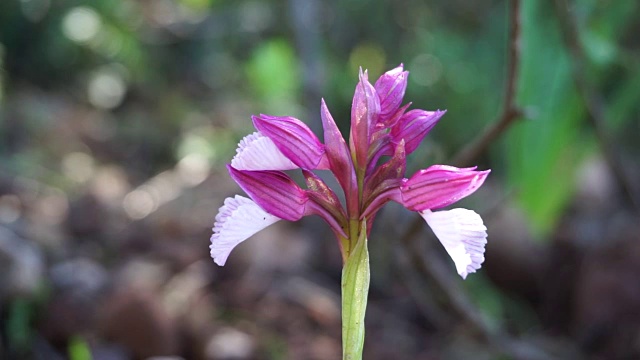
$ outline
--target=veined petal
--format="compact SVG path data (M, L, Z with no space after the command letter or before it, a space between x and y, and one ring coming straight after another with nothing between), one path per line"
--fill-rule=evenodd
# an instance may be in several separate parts
M393 140L393 142L398 143L401 139L405 139L405 147L408 155L417 149L424 138L437 123L439 119L443 116L446 111L427 111L418 109L414 109L405 113L391 129L390 135Z
M223 266L232 250L239 244L250 237L254 234L281 219L268 213L250 199L237 195L233 198L226 198L216 217L211 238L210 253L212 258L218 265Z
M392 200L397 202L402 203L402 197L399 189L403 182L403 178L406 167L406 155L404 151L404 141L401 141L396 147L393 157L383 165L378 167L373 174L365 178L365 182L363 195L364 203L363 210L360 219L366 218L371 219L383 205Z
M261 114L260 116L252 116L254 126L263 134L272 140L280 151L289 159L301 168L310 169L316 169L324 154L324 146L318 139L308 126L298 119L291 117L278 117Z
M332 172L336 177L342 188L345 194L348 212L357 211L358 204L356 175L354 169L352 159L345 141L329 111L323 98L321 104L321 116L324 132L324 139L327 158Z
M322 179L313 173L303 169L302 171L305 178L308 189L306 192L310 200L307 210L308 213L318 215L324 219L332 228L336 233L346 238L348 236L345 231L347 227L346 215L338 198L334 192L326 184Z
M406 155L404 149L404 141L401 141L397 146L391 159L382 165L377 167L373 173L365 178L364 185L363 196L365 203L372 201L375 196L386 189L383 188L379 189L379 188L383 181L391 179L402 179L404 176L406 168Z
M432 212L429 210L425 210L419 213L431 228L455 263L457 271L464 280L469 273L472 273L479 269L484 260L484 255L487 235L485 226L480 216L472 210L461 208L445 211Z
M371 133L378 118L380 111L380 101L374 87L369 83L366 70L364 74L360 68L360 79L356 87L352 103L351 113L350 148L352 153L356 155L357 166L361 168L366 166Z
M418 211L441 208L454 203L476 191L483 183L491 170L481 171L474 171L475 167L469 168L459 168L443 165L435 165L419 171L410 178L404 180L400 189L404 206L411 210Z
M299 168L281 152L272 140L259 132L255 132L244 137L239 144L234 157L231 162L231 166L239 170L289 170Z
M246 193L261 207L266 211L280 218L291 221L296 221L303 217L305 213L308 197L305 192L290 178L282 172L278 171L248 171L238 170L227 164L227 168L231 176Z
M405 93L407 85L408 72L403 70L403 65L401 65L383 74L376 82L374 87L380 99L380 117L379 121L383 121L391 116L396 112L401 103Z

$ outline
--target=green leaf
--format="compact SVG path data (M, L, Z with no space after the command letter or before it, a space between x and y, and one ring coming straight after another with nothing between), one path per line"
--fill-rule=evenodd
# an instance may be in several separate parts
M92 360L92 357L90 349L86 341L79 336L72 337L68 346L68 352L70 360Z
M268 113L274 113L285 112L291 108L299 94L301 86L301 81L297 58L291 45L284 40L274 39L263 44L255 50L247 65L246 71L249 84L256 95L264 104Z
M19 298L10 303L8 317L6 324L7 337L10 345L12 347L17 351L22 353L29 348L32 336L32 331L30 327L30 320L33 309L28 300Z
M517 98L519 104L528 110L530 119L523 121L512 128L505 140L508 182L517 190L518 202L527 213L534 231L541 235L551 230L570 199L575 185L575 174L586 151L585 140L581 138L580 126L585 114L584 106L575 88L571 73L571 64L568 52L563 43L559 25L554 17L549 17L547 12L552 11L551 5L533 2L524 2L522 9L522 54Z
M356 360L362 359L365 329L364 323L370 280L370 274L369 255L367 246L366 229L366 222L362 222L360 230L360 234L356 244L345 264L342 274L342 330L343 352L343 359Z

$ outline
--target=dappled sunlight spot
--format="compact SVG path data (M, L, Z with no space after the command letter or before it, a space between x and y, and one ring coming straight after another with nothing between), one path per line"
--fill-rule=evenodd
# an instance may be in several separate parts
M84 183L91 179L95 170L95 166L93 158L88 154L80 152L74 152L66 155L62 161L62 169L65 176L72 180L80 183Z
M181 177L184 176L180 174L175 170L169 170L160 173L150 179L125 196L122 205L125 211L130 218L135 220L144 218L157 210L161 206L179 197L184 189L184 185L195 186L191 183L196 179L200 184L208 174L208 170L201 181L203 175L198 173L190 173L191 178L186 181Z
M62 191L56 190L36 200L35 207L37 214L41 216L43 222L45 222L51 225L55 225L61 223L67 216L69 208L69 205L67 197Z
M20 199L18 196L11 194L0 196L0 222L5 223L11 223L19 219L22 213L22 204Z
M443 70L442 64L438 58L431 54L420 54L413 58L411 62L412 76L410 79L420 86L431 86L440 80Z
M138 189L145 191L152 195L158 206L173 200L179 196L181 192L181 185L176 175L173 171L165 171L150 179L145 184L141 185Z
M207 139L202 136L198 135L194 133L189 133L184 135L179 144L178 149L178 153L180 157L184 157L190 154L194 153L201 154L204 156L209 156L213 155L213 150L211 145Z
M195 186L205 181L210 171L210 165L208 160L204 155L193 153L182 158L175 167L182 182L185 186Z
M369 43L360 44L353 49L349 57L349 65L353 72L357 72L361 65L363 70L368 69L369 73L375 76L381 72L385 65L386 59L386 55L383 48L376 44Z
M158 205L153 196L147 191L136 189L125 196L123 203L123 209L130 218L136 220L143 219L157 209Z
M97 169L94 174L91 184L91 192L104 203L114 205L119 204L122 199L130 188L125 172L120 167L114 166L105 166Z
M208 267L203 259L190 265L183 271L173 276L169 282L165 286L165 295L163 298L167 308L174 316L183 316L190 311L191 306L201 292L207 285L209 281L208 276Z
M223 328L207 342L205 353L212 357L227 358L236 358L240 359L245 358L250 358L254 351L255 345L254 339L246 333L232 328Z
M88 98L91 104L98 108L107 109L111 109L120 105L126 92L126 84L122 75L114 69L109 67L110 68L104 68L94 73L89 81L88 88Z
M68 39L80 43L85 43L93 39L97 35L100 30L102 23L100 16L96 11L88 7L81 6L71 9L64 17L62 25L63 32Z

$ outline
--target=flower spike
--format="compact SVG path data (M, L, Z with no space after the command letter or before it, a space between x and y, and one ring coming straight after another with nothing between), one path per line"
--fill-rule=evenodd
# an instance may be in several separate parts
M361 69L352 101L350 135L348 146L323 99L320 108L324 135L324 145L306 124L296 118L262 115L252 117L256 132L241 140L235 156L227 167L231 176L251 199L240 196L226 199L216 218L210 248L211 256L218 265L224 265L232 249L258 231L282 219L293 221L309 215L318 215L328 223L339 245L344 265L342 275L343 359L362 359L364 340L364 317L367 301L370 273L368 244L373 222L382 207L389 201L394 201L419 214L425 220L454 262L457 272L463 279L480 268L484 260L487 230L478 214L470 210L460 208L449 210L432 211L448 206L473 193L483 184L490 171L476 171L476 167L460 168L443 165L434 165L406 178L407 158L414 151L446 111L409 110L411 103L402 105L407 86L408 73L402 64L379 77L373 86L369 81L367 72ZM344 193L344 204L334 191L312 170L329 170L337 180ZM299 169L305 178L306 189L301 188L283 170Z
M252 200L237 196L227 199L216 219L210 254L218 264L224 264L231 249L257 231L280 219L294 221L309 215L319 215L328 223L338 240L345 263L356 250L359 239L368 234L379 210L389 201L395 201L420 214L432 229L454 261L459 274L464 277L480 268L483 261L486 230L479 215L470 210L456 209L445 211L433 211L448 206L473 193L484 183L489 171L478 171L474 168L459 168L443 165L434 165L405 178L408 156L417 149L424 138L438 122L446 111L409 110L411 103L402 104L407 86L408 73L401 64L379 76L373 85L369 81L367 72L360 69L359 79L352 99L350 137L347 144L325 103L321 101L321 116L324 133L323 144L307 125L294 117L262 115L252 116L256 132L242 139L228 169L231 176ZM337 180L344 193L344 205L334 191L313 170L329 170ZM302 188L282 170L301 169L307 188Z

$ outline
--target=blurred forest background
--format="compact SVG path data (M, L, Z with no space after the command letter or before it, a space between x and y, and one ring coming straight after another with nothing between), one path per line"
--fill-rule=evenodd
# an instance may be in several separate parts
M489 235L486 262L480 272L463 281L429 229L400 206L388 205L379 216L371 236L372 276L365 359L640 359L640 160L640 2L632 0L476 1L449 0L349 1L127 0L1 0L0 13L0 359L143 359L154 356L175 356L187 359L340 359L340 254L328 228L315 217L296 223L277 223L234 250L226 267L216 267L207 250L214 217L224 198L240 191L225 171L240 138L253 131L250 114L295 115L320 132L319 105L323 96L343 131L348 129L351 102L359 65L369 70L371 79L403 62L410 73L406 100L423 109L449 109L445 117L409 161L408 174L434 163L478 165L493 172L483 188L464 202L484 216Z

